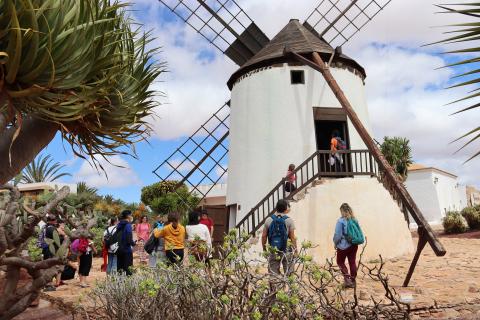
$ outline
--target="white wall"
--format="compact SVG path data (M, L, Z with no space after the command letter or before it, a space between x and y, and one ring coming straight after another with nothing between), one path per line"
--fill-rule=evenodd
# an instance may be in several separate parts
M433 225L440 224L446 212L451 210L458 211L464 208L467 203L465 186L459 185L456 177L448 175L433 169L424 169L409 172L406 182L407 189L419 208L422 212L429 223Z
M328 258L334 257L334 252L332 240L335 228L336 222L340 216L340 207L343 202L347 202L352 208L367 239L367 244L363 260L377 259L379 254L384 258L392 258L413 252L413 243L410 231L403 214L396 203L386 189L374 178L365 179L351 178L327 180L322 184L310 189L304 199L291 204L291 211L288 215L295 221L297 241L299 245L305 240L309 240L316 246L312 251L313 257L319 262L323 262ZM251 253L257 255L261 250L259 236L251 242L256 243Z
M341 108L340 104L326 83L321 74L309 67L301 66L291 67L284 63L283 66L267 69L253 74L236 83L232 90L230 125L229 173L228 177L227 204L236 204L242 206L237 215L237 222L276 185L285 174L289 163L299 164L316 151L316 143L313 113L312 107L324 107ZM332 73L345 93L368 131L370 127L362 79L347 70L332 68ZM350 144L352 149L366 149L365 144L349 122ZM290 70L305 70L305 84L291 85Z

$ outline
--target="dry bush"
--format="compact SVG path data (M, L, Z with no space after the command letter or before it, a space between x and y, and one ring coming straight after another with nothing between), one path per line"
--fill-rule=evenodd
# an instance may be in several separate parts
M409 306L400 302L397 293L389 286L388 278L382 271L384 263L380 256L380 263L372 267L360 263L360 268L365 276L380 283L385 291L384 297L375 298L371 297L369 301L359 301L356 289L348 290L343 289L343 277L337 268L331 261L322 266L314 262L307 249L311 248L311 243L304 243L298 255L294 257L291 275L276 275L267 273L265 264L258 260L249 259L247 251L249 246L245 241L249 236L238 237L234 231L227 235L219 259L212 260L210 266L189 259L189 263L181 267L168 267L160 264L154 269L143 268L137 269L133 276L115 275L98 284L89 295L89 300L87 304L91 306L85 313L88 318L129 320L178 319L198 320L209 319L397 319L409 319Z

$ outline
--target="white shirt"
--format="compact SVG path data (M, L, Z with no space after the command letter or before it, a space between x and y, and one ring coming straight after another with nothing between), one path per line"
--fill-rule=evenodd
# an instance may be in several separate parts
M205 241L209 249L210 248L212 247L212 241L208 227L202 224L197 224L199 225L187 225L186 228L187 239L188 241L192 241L198 238L199 239Z
M107 231L110 235L113 235L115 232L117 228L117 225L113 225L115 226L109 226L104 232L103 236L105 237L107 235ZM110 253L114 253L117 251L118 247L118 243L112 245L108 248L108 252Z

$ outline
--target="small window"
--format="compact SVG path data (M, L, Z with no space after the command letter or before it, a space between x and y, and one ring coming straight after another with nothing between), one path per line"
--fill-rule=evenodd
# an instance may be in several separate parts
M303 70L292 70L291 73L291 84L303 84L305 83L304 72Z

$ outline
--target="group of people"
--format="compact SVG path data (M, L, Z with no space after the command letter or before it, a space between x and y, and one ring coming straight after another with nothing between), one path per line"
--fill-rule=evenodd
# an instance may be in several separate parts
M198 260L207 261L211 253L212 247L213 222L206 212L201 213L194 211L189 213L188 225L184 226L179 222L179 213L172 212L165 216L160 214L153 225L149 224L147 217L142 217L140 222L132 226L132 213L128 209L121 212L119 223L116 218L112 218L109 226L104 233L106 268L107 275L116 272L123 272L130 276L133 263L133 252L136 247L141 264L147 264L151 267L155 267L159 263L174 264L179 265L183 260L187 243L192 253ZM134 231L137 237L134 241Z
M281 199L276 203L276 211L272 216L267 218L263 228L262 239L262 246L264 251L268 251L267 242L271 249L268 258L268 266L269 272L280 275L282 267L284 274L288 275L294 271L294 257L297 252L297 245L294 220L288 216L290 209L288 201ZM333 241L336 252L336 261L344 277L344 287L349 288L354 287L357 274L357 267L356 258L358 246L364 242L364 236L357 220L354 215L353 211L349 204L343 203L340 207L340 216L336 223ZM349 266L347 269L346 262L347 258Z
M93 256L96 252L95 248L89 234L82 232L72 243L68 249L67 262L62 271L57 274L54 282L47 284L44 291L55 291L57 287L64 285L64 281L74 279L77 272L79 276L79 285L82 287L88 287L87 278L88 277L92 266ZM54 257L56 252L68 237L65 231L65 225L63 221L59 219L54 215L49 215L45 224L40 229L37 245L42 251L42 256L44 260L49 259ZM58 243L55 239L55 232L58 236Z

